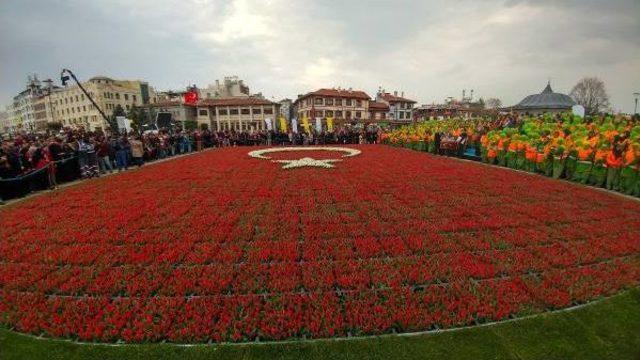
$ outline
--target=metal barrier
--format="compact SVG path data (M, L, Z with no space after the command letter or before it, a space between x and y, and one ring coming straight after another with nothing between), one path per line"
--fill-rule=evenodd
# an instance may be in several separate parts
M48 166L21 176L9 179L0 179L0 199L7 200L25 196L32 192L49 189L53 185L49 183ZM72 157L54 162L56 183L59 184L76 180L80 177L78 162L78 157Z

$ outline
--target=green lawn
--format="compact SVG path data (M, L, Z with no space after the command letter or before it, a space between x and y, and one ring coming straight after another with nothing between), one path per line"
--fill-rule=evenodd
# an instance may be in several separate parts
M386 359L392 358L415 359L633 359L640 359L640 287L601 302L572 311L541 315L531 318L495 325L417 336L390 336L359 339L267 344L178 346L169 344L152 344L117 346L76 344L67 341L47 340L22 335L0 328L0 359L137 359L141 358L168 359L254 358L261 359L287 358L322 359L348 359L363 358Z

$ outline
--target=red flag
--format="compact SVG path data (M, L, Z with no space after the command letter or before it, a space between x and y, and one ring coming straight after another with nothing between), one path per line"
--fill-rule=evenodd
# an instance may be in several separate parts
M197 91L193 90L189 91L184 94L184 103L187 104L195 105L198 101L198 95Z

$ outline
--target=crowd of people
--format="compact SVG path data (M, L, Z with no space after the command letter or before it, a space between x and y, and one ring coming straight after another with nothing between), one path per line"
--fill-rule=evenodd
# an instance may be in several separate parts
M381 134L381 140L388 143L397 144L404 144L414 147L418 150L425 151L440 155L457 156L463 156L469 147L474 155L480 157L481 141L482 137L488 133L497 129L516 128L522 125L523 118L515 114L505 114L494 118L453 118L440 120L436 119L429 120L413 125L403 127Z
M65 128L59 132L51 134L34 134L24 133L4 138L0 144L0 181L20 180L36 173L46 173L48 187L55 188L60 179L90 178L113 172L141 166L147 162L215 147L240 146L252 146L344 144L377 143L380 130L377 128L364 128L360 129L343 127L331 132L318 132L314 130L282 133L273 131L214 131L207 129L181 130L169 131L163 129L142 134L134 133L122 135Z
M383 134L382 141L389 144L409 147L438 154L459 156L474 155L476 159L492 164L533 172L556 178L561 178L640 196L640 117L602 115L582 117L566 113L517 117L509 115L498 119L481 118L433 120L402 128ZM466 147L473 143L474 154L465 153Z

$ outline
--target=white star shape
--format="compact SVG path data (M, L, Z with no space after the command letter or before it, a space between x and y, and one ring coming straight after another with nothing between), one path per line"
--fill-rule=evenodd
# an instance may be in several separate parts
M332 168L335 166L330 163L342 161L341 159L314 159L309 157L305 157L300 159L294 160L273 160L271 161L285 164L281 169L290 169L304 167L313 167Z

